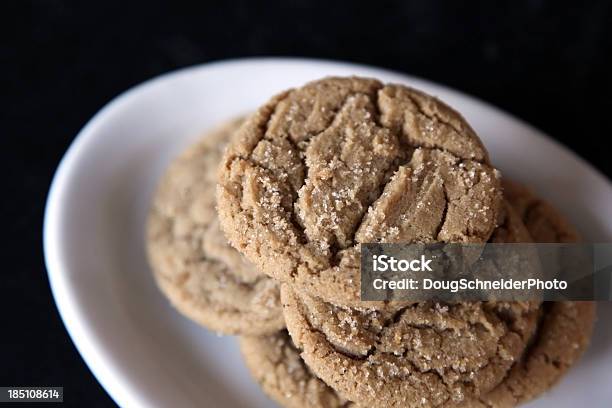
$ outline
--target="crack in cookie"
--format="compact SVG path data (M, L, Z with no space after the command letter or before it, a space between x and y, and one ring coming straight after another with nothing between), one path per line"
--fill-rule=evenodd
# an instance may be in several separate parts
M287 325L292 337L298 347L303 350L302 356L313 372L349 400L358 401L366 406L442 406L455 404L487 392L496 386L522 354L526 343L535 330L540 306L529 303L480 303L452 304L418 303L402 309L397 314L336 306L305 294L299 294L284 283L281 290Z
M463 408L511 408L535 398L556 384L581 356L588 346L594 325L596 307L594 302L544 302L543 307L543 315L533 336L521 360L514 364L500 384L488 393L474 400L469 400L459 406ZM579 234L552 205L536 196L530 189L509 180L503 180L504 195L522 219L534 241L539 243L562 242L579 242Z
M294 285L338 304L357 304L359 300L359 279L358 256L360 243L376 241L393 242L486 242L499 219L501 198L498 172L490 166L486 151L474 132L460 115L433 97L400 85L384 85L375 80L359 78L328 78L282 94L272 99L251 117L225 155L219 170L218 202L221 226L232 244L269 276Z
M472 400L496 387L515 363L519 361L536 329L541 310L539 302L475 302L442 304L429 302L403 304L391 303L384 309L338 305L313 296L287 284L282 284L281 295L288 330L297 346L303 351L302 356L313 372L348 399L373 407L400 406L425 406L434 407L451 406ZM489 242L530 242L530 237L520 218L508 204L504 202L501 224L490 237Z

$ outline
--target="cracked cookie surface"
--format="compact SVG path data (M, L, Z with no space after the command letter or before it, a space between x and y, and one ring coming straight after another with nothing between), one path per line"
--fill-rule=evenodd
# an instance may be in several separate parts
M501 204L499 174L490 164L486 151L476 134L459 114L438 100L417 90L398 85L384 85L375 80L359 78L327 78L281 94L275 97L249 118L228 150L219 169L218 203L221 226L231 243L265 273L337 304L359 304L359 244L366 242L486 242L498 222Z
M544 313L537 330L523 358L513 366L504 380L490 392L477 399L465 402L461 408L510 408L526 402L537 397L556 384L581 356L589 345L594 323L596 307L594 302L546 302L543 307ZM575 230L553 206L535 195L532 191L522 185L505 179L503 183L505 197L515 209L524 222L534 241L539 243L562 242L575 242L579 240L579 235Z
M589 342L595 315L595 306L593 302L551 302L543 304L543 312L537 330L533 335L524 355L512 367L501 382L493 389L480 397L467 400L457 406L463 408L510 408L535 398L555 384L583 353ZM273 399L283 406L336 406L344 400L336 394L329 396L330 388L313 374L300 357L298 351L284 331L275 335L259 338L247 338L240 340L247 364L256 379ZM550 231L542 232L541 225L555 226L554 235L560 237L577 236L576 232L550 204L542 207L544 202L523 186L504 180L505 192L513 187L513 193L506 196L522 220L532 219L530 232L536 241L549 243ZM519 227L512 229L507 221L505 227L500 228L491 240L496 242L525 240L525 231ZM308 405L301 400L303 393L296 390L313 389L315 397L309 399L317 403ZM350 325L347 316L340 316L328 324ZM546 211L538 211L531 216L526 203L532 203ZM296 371L297 375L287 374ZM305 385L313 382L317 385Z
M581 356L589 345L595 318L595 303L582 301L572 302L545 302L543 307L544 311L538 330L522 359L513 366L504 380L492 390L484 395L459 405L462 408L512 408L538 397L556 384Z
M427 407L451 406L489 391L502 381L506 373L521 354L536 325L539 309L530 304L506 303L437 304L425 302L402 308L393 313L339 307L318 300L306 295L297 296L287 285L282 286L283 302L287 309L285 315L292 338L303 351L302 356L310 368L321 378L349 400L359 401L366 406L381 407L395 406L412 407L422 406Z
M214 331L226 334L261 334L272 333L284 327L277 283L260 273L228 244L220 230L215 208L216 169L220 161L224 147L243 121L239 119L220 127L208 134L173 161L162 178L152 203L147 228L147 248L149 260L158 286L175 307L186 316Z
M314 375L301 358L285 329L273 335L258 337L249 336L240 338L240 349L246 364L254 378L268 396L282 406L288 408L356 408L356 404L349 402L342 398L330 387Z
M445 304L425 302L399 306L395 309L376 310L364 307L339 306L299 291L287 284L282 284L281 294L287 327L295 344L302 350L302 356L314 373L348 399L372 407L404 406L413 407L450 407L478 397L490 391L501 382L515 362L519 360L535 330L541 311L538 302L476 302ZM504 205L502 223L492 234L490 242L529 242L530 238L519 217L508 205Z

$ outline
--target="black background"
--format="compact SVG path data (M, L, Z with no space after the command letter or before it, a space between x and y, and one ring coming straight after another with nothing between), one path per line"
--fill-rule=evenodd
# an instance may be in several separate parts
M247 56L303 56L354 61L395 69L446 84L482 98L530 122L580 154L606 174L612 175L609 140L611 134L612 8L607 2L511 1L507 3L495 2L371 1L361 6L354 2L339 2L285 1L276 4L252 1L155 4L120 1L72 2L55 0L34 2L2 2L0 9L0 172L2 179L0 209L2 219L0 237L3 272L0 281L0 385L64 385L67 403L83 406L108 406L113 404L88 370L65 332L50 294L42 254L41 232L44 203L54 169L76 133L99 108L126 88L172 69L214 60Z

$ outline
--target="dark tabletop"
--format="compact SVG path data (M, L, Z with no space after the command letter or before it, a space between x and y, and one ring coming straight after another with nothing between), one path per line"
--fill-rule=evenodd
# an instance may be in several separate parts
M75 406L111 406L112 401L98 384L69 340L51 296L42 255L41 229L45 198L55 167L78 131L96 111L120 92L151 77L177 68L215 60L248 56L302 56L356 61L398 70L446 84L479 97L530 122L583 156L610 177L612 168L608 139L612 134L612 80L612 6L605 1L567 2L541 0L501 2L485 1L478 3L425 1L370 1L359 7L355 2L323 2L314 9L312 0L278 2L274 5L256 1L173 3L162 8L153 2L103 1L92 2L49 0L31 3L26 1L2 2L0 8L0 161L2 180L0 210L5 228L2 232L3 277L0 281L0 308L3 317L0 329L0 385L63 385L67 402Z

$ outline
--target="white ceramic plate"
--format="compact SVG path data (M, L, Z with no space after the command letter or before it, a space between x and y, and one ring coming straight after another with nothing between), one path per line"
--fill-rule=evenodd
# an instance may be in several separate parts
M62 160L52 184L45 213L44 246L47 268L54 297L69 334L95 376L118 404L125 407L189 407L193 406L236 407L267 407L273 405L251 380L239 356L236 339L216 336L181 316L171 308L155 286L146 262L143 241L146 213L156 182L171 159L204 132L219 122L253 110L272 95L286 88L327 75L362 75L410 85L438 96L463 113L483 139L495 163L504 174L535 187L540 194L556 203L571 219L588 239L595 242L612 241L612 187L606 179L585 162L535 129L487 104L442 86L405 75L375 68L337 62L295 59L247 59L208 64L171 73L149 81L126 92L105 106L81 131ZM537 407L605 406L612 400L612 306L606 302L599 307L599 319L593 344L585 357L556 388L530 406Z

